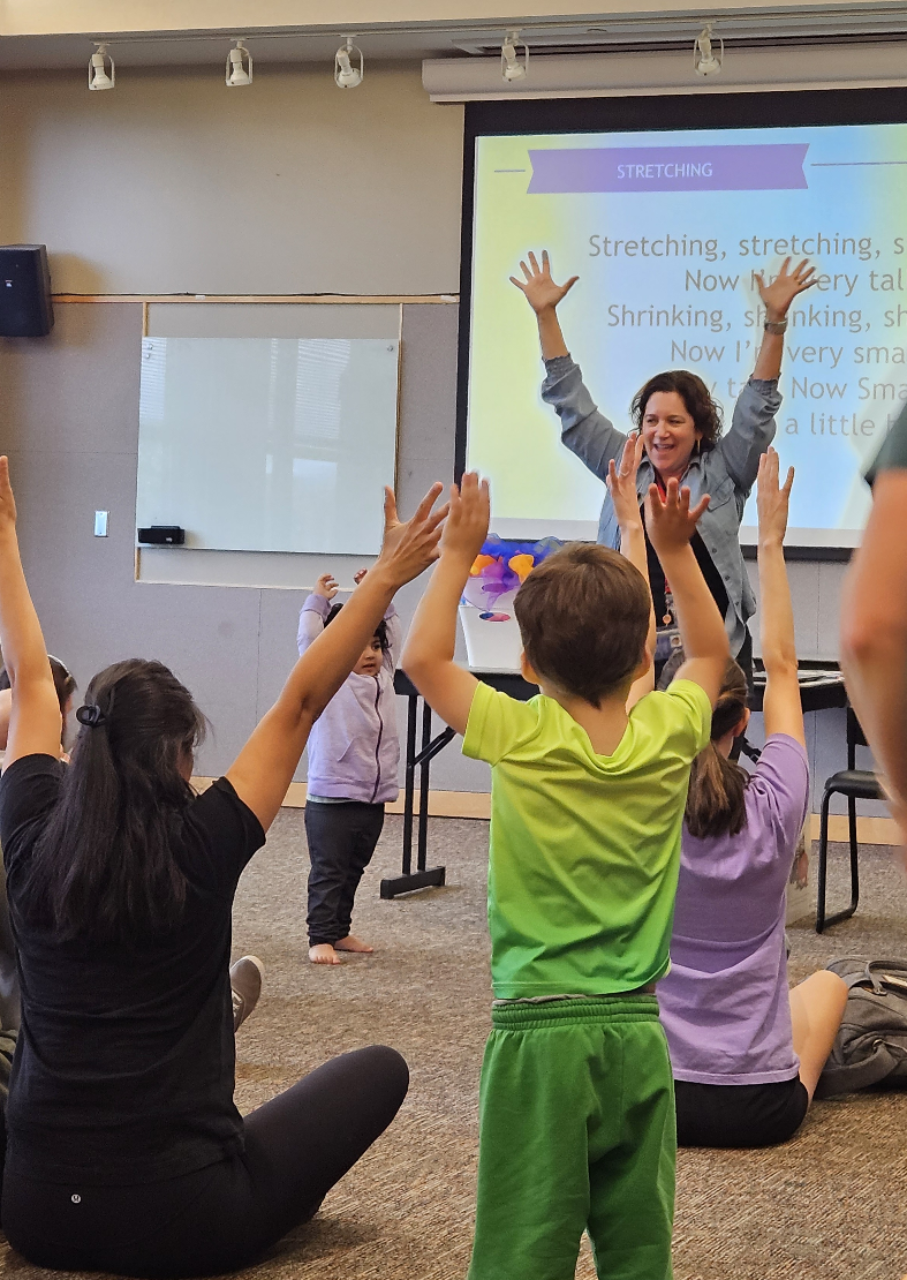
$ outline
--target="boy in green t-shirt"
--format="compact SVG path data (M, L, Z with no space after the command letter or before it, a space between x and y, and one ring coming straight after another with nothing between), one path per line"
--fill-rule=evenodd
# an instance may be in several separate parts
M573 1276L582 1230L590 1232L599 1275L631 1280L663 1280L670 1276L676 1142L671 1068L652 985L666 973L689 764L708 741L711 715L729 653L725 628L688 544L705 503L689 511L689 492L670 480L665 501L653 486L647 501L648 533L670 582L687 659L666 694L651 692L650 599L634 477L642 445L631 441L610 481L628 559L598 545L572 544L543 562L523 583L515 606L524 646L523 672L542 692L526 704L494 691L454 662L457 607L472 563L488 533L488 485L470 473L454 488L439 561L414 619L401 664L435 711L464 737L463 752L493 766L488 906L495 1004L482 1073L477 1217L470 1280L557 1280Z

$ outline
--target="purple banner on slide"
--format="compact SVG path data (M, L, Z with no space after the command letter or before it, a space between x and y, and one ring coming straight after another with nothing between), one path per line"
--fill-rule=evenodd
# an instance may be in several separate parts
M792 144L610 148L534 149L529 152L533 172L528 190L529 194L554 194L632 192L776 190L807 188L803 165L809 144Z

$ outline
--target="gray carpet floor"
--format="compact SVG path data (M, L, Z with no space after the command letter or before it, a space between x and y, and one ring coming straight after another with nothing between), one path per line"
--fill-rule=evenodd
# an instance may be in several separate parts
M304 892L307 867L302 812L284 809L241 884L235 911L235 954L254 952L266 963L266 986L260 1005L237 1038L237 1097L242 1111L251 1110L335 1053L380 1041L401 1050L411 1066L411 1091L394 1125L327 1198L316 1220L292 1234L247 1275L265 1280L341 1278L349 1280L446 1280L465 1276L469 1256L476 1169L478 1077L490 1006L484 887L488 823L436 818L431 823L429 865L446 865L448 885L389 902L378 899L378 879L399 870L402 819L390 817L358 898L354 930L376 946L375 955L350 957L338 968L311 966L306 958ZM907 1270L907 1094L875 1093L816 1103L797 1139L781 1148L755 1152L680 1152L674 1255L676 1280L896 1280ZM807 921L791 927L793 982L840 955L907 956L907 881L892 850L865 847L861 855L863 894L858 915L818 938ZM0 1259L4 1271L28 1280L44 1275L7 1249ZM830 908L844 897L842 848L835 845L836 859L830 875ZM588 1246L583 1243L576 1275L594 1277Z

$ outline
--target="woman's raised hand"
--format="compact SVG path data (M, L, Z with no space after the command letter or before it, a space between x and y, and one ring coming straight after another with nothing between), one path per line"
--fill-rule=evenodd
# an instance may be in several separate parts
M785 318L795 297L816 283L815 268L809 265L808 259L803 259L793 271L789 271L791 258L787 257L782 265L779 274L770 284L766 285L762 273L753 273L769 321L779 321Z
M641 527L640 506L636 485L638 468L643 455L644 444L641 433L633 433L628 438L623 449L619 466L611 458L606 484L611 496L616 518L621 531L625 532L634 527Z
M779 456L773 448L769 448L759 459L757 498L758 524L758 533L760 545L770 542L783 542L788 520L789 499L794 476L794 468L790 467L783 487L779 482Z
M416 577L439 557L438 546L441 535L441 526L448 513L448 503L437 510L431 510L444 487L440 482L436 482L422 500L412 518L406 522L401 522L398 517L395 495L390 487L385 486L385 528L383 546L374 569L382 568L389 572L399 587Z
M0 526L15 526L17 515L15 502L9 478L9 458L3 455L0 459Z
M543 250L541 260L541 267L533 251L528 253L528 263L521 260L520 265L525 278L521 280L514 276L510 277L511 282L523 292L533 310L537 315L549 310L554 310L563 298L578 280L577 276L572 277L563 285L556 284L551 277L548 252Z

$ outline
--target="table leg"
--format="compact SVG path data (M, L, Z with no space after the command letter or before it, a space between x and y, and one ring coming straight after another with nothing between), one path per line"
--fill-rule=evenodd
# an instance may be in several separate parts
M426 702L423 706L422 747L417 755L415 747L416 741L417 697L411 696L409 700L405 781L403 846L403 863L401 876L382 879L380 886L381 899L391 899L399 895L426 887L444 885L446 872L444 866L426 869L430 762L455 736L454 731L446 726L436 738L431 739L431 710ZM412 872L411 865L414 807L415 773L420 768L420 810L418 826L417 870Z
M429 780L431 757L429 750L431 739L431 709L428 703L423 701L422 744L420 754L420 810L418 822L417 853L417 868L421 873L426 867L428 819L429 815Z
M411 858L413 829L417 710L418 696L411 696L408 701L404 797L403 847L402 872L405 877L411 873Z

